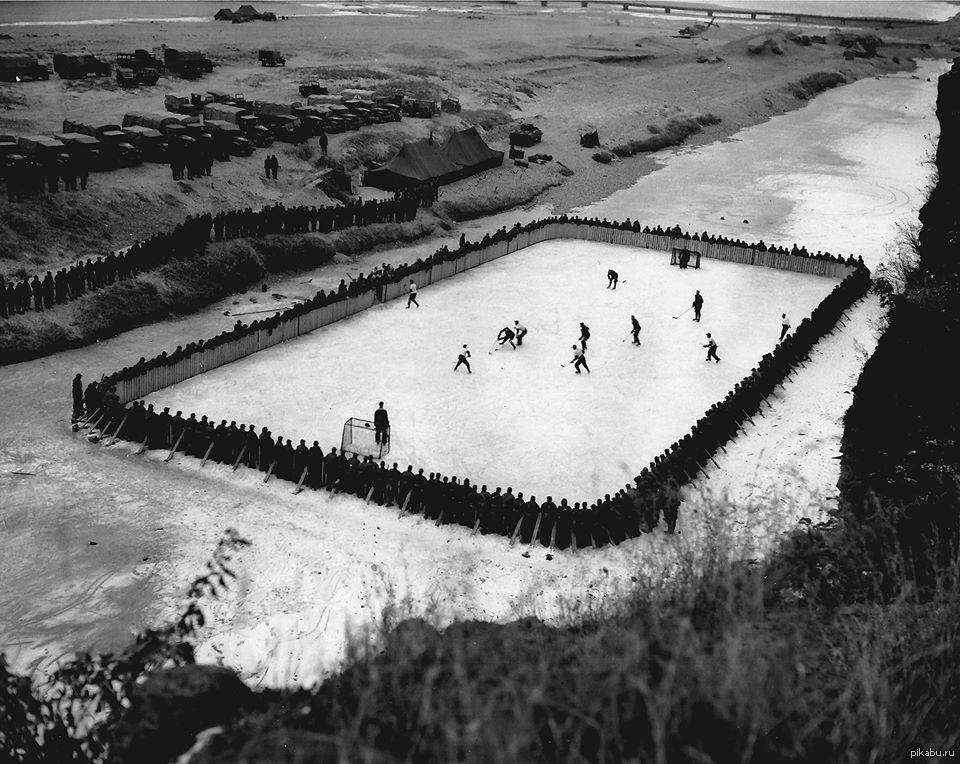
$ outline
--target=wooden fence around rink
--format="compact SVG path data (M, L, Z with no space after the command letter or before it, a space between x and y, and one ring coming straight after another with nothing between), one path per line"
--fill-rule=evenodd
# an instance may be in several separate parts
M363 311L376 304L404 297L411 278L420 288L541 242L552 240L584 240L671 252L673 247L682 246L707 258L841 279L853 270L851 266L812 258L760 251L750 248L686 239L584 223L552 222L529 231L523 231L508 241L501 241L404 277L400 282L387 284L377 292L373 290L285 319L271 329L263 329L190 355L174 364L148 369L135 378L117 381L116 390L121 402L125 404L159 390Z

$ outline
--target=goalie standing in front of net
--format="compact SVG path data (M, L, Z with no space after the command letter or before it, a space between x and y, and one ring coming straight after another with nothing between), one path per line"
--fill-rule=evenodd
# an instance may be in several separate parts
M379 402L379 406L374 415L375 437L375 442L379 445L385 445L389 440L389 426L390 428L389 418L383 402Z

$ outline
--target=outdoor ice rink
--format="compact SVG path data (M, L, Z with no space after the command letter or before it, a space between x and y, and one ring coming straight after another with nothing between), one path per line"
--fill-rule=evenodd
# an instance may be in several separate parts
M837 283L832 279L704 259L700 270L671 268L668 253L580 241L554 241L536 245L420 290L420 308L405 309L406 298L394 301L148 396L154 406L267 428L276 436L339 447L343 424L350 416L371 419L380 399L391 414L392 444L387 461L457 476L538 496L591 501L624 485L741 379L777 341L784 311L796 326ZM581 320L592 329L587 355L592 374L575 375L570 360ZM498 331L518 319L530 330L522 348L491 351ZM698 288L706 299L701 324L692 321L692 310L674 321L672 317L689 307ZM463 342L471 349L473 373L452 370ZM718 340L721 363L704 362L707 331ZM631 313L641 322L641 347L633 346L629 336ZM622 281L616 291L606 288L608 267L618 271Z

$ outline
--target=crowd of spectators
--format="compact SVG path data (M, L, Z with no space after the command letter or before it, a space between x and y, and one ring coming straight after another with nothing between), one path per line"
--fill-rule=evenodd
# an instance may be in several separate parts
M124 250L78 262L70 267L8 283L0 277L0 318L48 310L76 299L90 292L158 267L174 259L189 258L203 253L209 241L239 238L314 232L324 233L377 223L410 221L415 218L418 206L424 198L420 190L399 192L392 199L363 201L356 200L340 205L286 207L278 203L258 210L248 209L191 216L168 232L158 233Z
M662 525L669 534L676 529L682 487L695 479L746 423L763 414L763 403L807 357L818 340L833 329L842 313L868 292L871 274L857 259L836 260L854 268L823 301L720 401L712 405L684 437L673 443L630 483L593 501L542 500L496 487L492 492L466 478L430 473L373 459L322 449L317 440L310 446L274 435L265 427L222 421L217 425L203 416L157 411L138 400L125 407L115 393L116 384L158 367L176 363L196 353L264 329L276 329L284 320L373 289L381 296L384 284L401 282L412 274L554 222L574 222L687 238L679 229L640 229L638 224L560 217L503 228L473 243L462 237L456 251L443 246L427 258L399 266L384 265L328 293L321 290L310 300L269 318L246 325L238 321L232 329L208 340L199 340L149 360L145 359L83 389L78 377L74 384L74 420L85 418L104 434L139 442L144 449L170 449L217 462L254 469L319 490L350 493L382 505L393 505L434 520L436 524L455 523L481 533L494 533L559 549L616 544Z

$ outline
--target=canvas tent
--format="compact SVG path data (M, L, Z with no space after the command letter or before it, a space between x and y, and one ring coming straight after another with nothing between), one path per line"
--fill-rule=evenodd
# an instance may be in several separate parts
M449 161L461 168L461 176L465 177L488 169L502 165L504 153L490 148L478 133L475 126L453 134L441 150L442 155Z
M403 144L397 155L385 164L366 172L364 178L364 184L386 190L396 190L424 183L436 182L442 185L451 182L462 175L460 166L445 158L436 145L426 140Z

